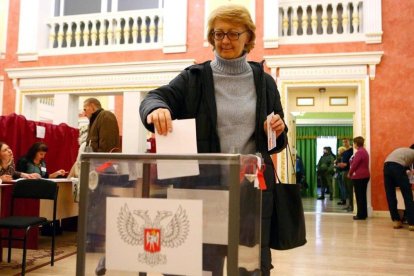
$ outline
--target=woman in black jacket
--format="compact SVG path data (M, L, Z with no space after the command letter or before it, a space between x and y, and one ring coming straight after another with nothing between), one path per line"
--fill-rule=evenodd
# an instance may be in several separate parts
M262 243L261 263L262 275L269 275L272 267L269 243L270 229L273 206L273 190L275 183L274 168L270 155L279 152L285 148L287 141L287 128L283 120L284 116L278 91L274 80L269 74L265 73L261 63L247 62L247 55L254 46L255 42L255 26L247 9L237 5L226 5L218 8L211 14L208 23L208 41L213 46L214 54L214 60L191 66L183 71L167 85L158 88L150 92L140 105L140 113L141 119L146 128L152 132L156 131L161 135L168 135L172 130L172 120L194 118L196 122L197 146L199 153L230 153L235 147L242 154L251 154L260 153L264 160L266 167L264 174L267 189L262 192ZM277 138L277 146L268 152L267 131L267 117L271 114L270 125Z

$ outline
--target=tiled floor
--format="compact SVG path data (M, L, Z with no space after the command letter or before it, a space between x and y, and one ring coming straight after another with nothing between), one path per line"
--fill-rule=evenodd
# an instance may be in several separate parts
M414 232L408 230L406 225L401 229L396 230L392 228L392 224L389 218L381 217L373 217L363 221L354 221L351 214L317 213L309 213L305 214L307 233L307 245L291 250L280 251L272 250L272 257L274 266L271 275L302 276L329 276L333 275L348 276L362 275L367 276L412 276L414 269L413 255L414 241ZM74 255L55 263L54 267L46 266L27 274L32 276L59 275L75 275L76 261L76 256ZM94 276L93 269L85 274ZM137 273L125 273L124 275L137 275ZM106 273L109 276L122 274ZM149 276L162 275L149 273Z
M326 213L350 213L347 211L342 209L346 206L342 205L338 205L338 202L340 202L340 198L335 198L332 200L329 199L330 194L325 194L325 199L321 200L319 200L315 197L303 197L302 199L304 210L305 212ZM320 194L320 188L318 188L317 194Z
M310 197L302 198L303 205L304 209L305 212L326 213L349 213L345 210L343 210L344 206L336 204L341 200L337 199L330 200L328 195L324 200L318 200L314 197Z

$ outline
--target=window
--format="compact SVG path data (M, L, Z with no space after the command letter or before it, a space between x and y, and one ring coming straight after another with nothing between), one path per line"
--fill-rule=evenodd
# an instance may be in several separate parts
M330 106L347 106L348 104L348 97L331 97L330 96L329 101Z
M108 12L127 11L132 10L153 9L162 8L164 0L55 0L55 16L62 16L75 15L97 13Z
M118 0L118 11L136 10L147 9L155 9L159 7L160 5L159 0ZM117 0L112 0L115 1Z
M312 97L297 97L296 100L296 105L299 106L314 106L314 98Z
M63 15L75 15L82 14L99 13L101 12L102 2L102 0L58 0L55 2L61 2L58 7L63 7Z

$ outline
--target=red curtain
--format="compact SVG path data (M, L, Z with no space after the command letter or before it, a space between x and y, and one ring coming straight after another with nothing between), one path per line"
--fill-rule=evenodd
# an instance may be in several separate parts
M55 125L47 123L26 120L25 116L14 114L6 116L0 116L0 141L4 142L9 145L13 152L15 162L26 153L32 144L36 142L42 142L48 145L48 151L45 157L48 172L52 173L59 169L63 169L69 171L76 159L79 147L78 140L79 133L78 129L70 127L65 124ZM16 205L16 214L25 215L38 215L39 209L39 200L29 200ZM12 187L3 187L1 195L1 212L0 216L7 216L10 212L10 202ZM37 249L37 231L31 231L28 238L28 249ZM45 127L45 137L41 139L36 137L36 126L41 126ZM14 244L18 248L21 244Z
M27 120L24 116L13 113L13 114L6 116L0 116L0 141L2 141L9 145L13 152L15 162L24 155L33 143L40 142L47 144L48 148L48 152L45 157L48 172L52 173L59 169L63 169L69 171L76 159L79 147L78 140L79 133L78 129L69 126L65 124L55 125L52 124ZM36 126L41 126L45 127L45 137L41 139L36 137Z

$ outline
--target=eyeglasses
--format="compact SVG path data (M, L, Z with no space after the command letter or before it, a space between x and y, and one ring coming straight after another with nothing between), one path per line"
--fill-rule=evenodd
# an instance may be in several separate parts
M227 32L219 31L212 31L212 32L214 39L219 41L223 40L225 36L227 36L229 40L234 41L238 40L241 34L248 32L246 31L248 30L241 32L231 31Z

